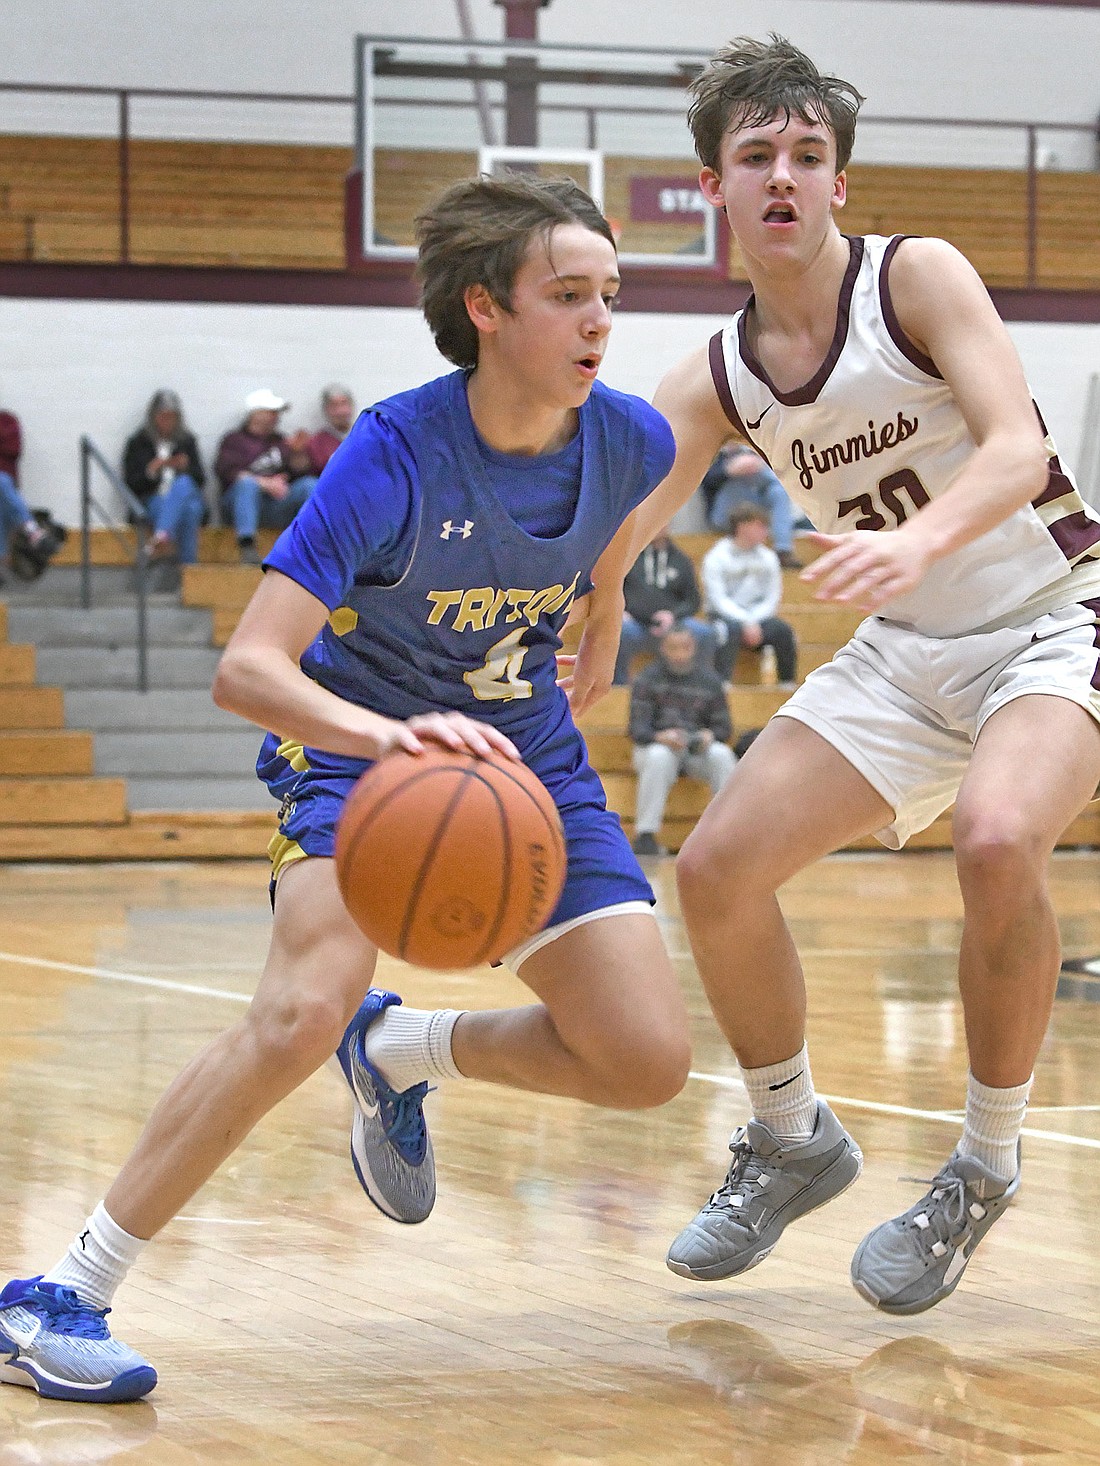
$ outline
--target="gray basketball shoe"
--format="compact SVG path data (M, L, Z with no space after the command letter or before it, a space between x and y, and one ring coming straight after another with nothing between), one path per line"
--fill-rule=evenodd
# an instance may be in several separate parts
M680 1275L703 1281L730 1277L747 1271L767 1258L787 1224L840 1194L860 1176L863 1154L824 1101L819 1100L814 1134L808 1141L794 1144L777 1139L763 1123L754 1119L735 1133L729 1147L734 1157L725 1182L673 1243L666 1258L668 1268Z
M372 987L345 1032L335 1056L356 1100L351 1133L351 1157L356 1176L369 1199L388 1217L408 1225L425 1221L437 1199L434 1152L423 1113L423 1101L429 1087L424 1081L398 1093L366 1057L363 1042L366 1031L388 1007L402 1003L399 995Z
M994 1175L977 1158L954 1153L930 1183L930 1191L905 1213L878 1226L863 1239L852 1258L851 1276L854 1287L872 1305L888 1313L907 1315L926 1310L948 1296L957 1285L978 1243L1011 1201L1019 1185L1020 1169L1009 1184Z

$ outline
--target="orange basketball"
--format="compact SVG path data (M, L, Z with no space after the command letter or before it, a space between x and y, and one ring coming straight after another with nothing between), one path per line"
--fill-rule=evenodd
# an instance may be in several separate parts
M431 747L418 756L396 751L373 765L351 791L338 827L335 855L339 885L348 911L371 941L391 955L430 969L460 969L495 960L544 926L560 896L566 873L566 849L561 821L550 794L536 776L523 765L496 755L486 758Z

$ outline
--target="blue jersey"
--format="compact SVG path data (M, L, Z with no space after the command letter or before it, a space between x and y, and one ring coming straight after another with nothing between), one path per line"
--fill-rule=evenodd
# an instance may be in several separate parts
M380 403L363 414L323 474L316 490L264 562L300 584L329 608L330 619L300 660L306 675L345 699L400 720L431 709L456 710L494 724L523 743L561 716L565 697L556 684L560 631L574 599L591 589L590 571L624 519L668 473L676 452L670 428L650 405L597 383L579 413L579 432L559 453L527 458L496 453L480 440L470 415L464 372L456 372Z

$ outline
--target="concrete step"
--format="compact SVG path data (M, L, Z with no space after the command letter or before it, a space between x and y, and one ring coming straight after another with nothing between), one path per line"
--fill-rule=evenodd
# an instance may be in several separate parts
M127 780L126 787L129 808L134 811L225 811L236 810L276 813L277 806L265 787L254 777L169 777L141 776Z
M12 641L33 643L39 647L135 647L137 635L136 611L133 607L112 606L94 607L86 611L78 607L12 605L9 615L9 635ZM149 646L180 646L211 647L212 623L210 614L204 611L162 606L150 606L147 613L147 633Z
M5 579L3 594L10 607L30 605L59 605L80 606L81 572L79 566L51 565L38 580L23 583L13 576ZM105 604L133 604L135 600L132 568L128 566L93 566L91 573L91 595L93 607ZM158 592L149 596L149 604L179 606L180 600L178 591L173 593Z
M188 730L240 730L252 727L239 717L215 706L207 687L180 689L155 689L143 694L133 690L114 690L102 688L73 689L65 694L65 720L68 727L95 731Z
M134 645L119 648L47 647L39 649L37 660L38 675L41 680L68 688L106 688L133 689L137 680L137 654ZM148 656L149 686L157 688L208 688L212 682L220 654L214 649L185 646L151 647Z
M99 775L122 775L129 778L187 776L221 779L228 777L254 778L255 764L263 736L260 730L241 726L240 730L171 732L166 730L101 732L95 738L95 772Z

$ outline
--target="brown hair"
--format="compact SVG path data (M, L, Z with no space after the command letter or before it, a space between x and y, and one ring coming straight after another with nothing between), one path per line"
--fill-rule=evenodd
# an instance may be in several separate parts
M820 122L831 130L836 138L838 172L845 168L852 153L857 115L864 98L851 84L836 77L822 75L807 56L790 42L773 32L767 42L740 36L716 53L689 86L693 97L687 116L698 156L705 166L719 174L721 140L731 125L760 126L782 113L789 123L792 112L808 123Z
M612 228L589 196L570 178L543 179L523 174L506 174L500 177L481 176L458 182L439 195L417 216L418 272L422 287L422 309L441 354L462 368L477 367L479 335L467 312L464 297L468 287L481 284L501 308L510 312L515 277L533 237L541 236L548 242L552 229L561 224L578 223L615 244Z
M743 503L737 505L731 510L728 521L729 533L734 536L738 528L744 523L759 522L770 527L770 516L766 510L751 503Z

